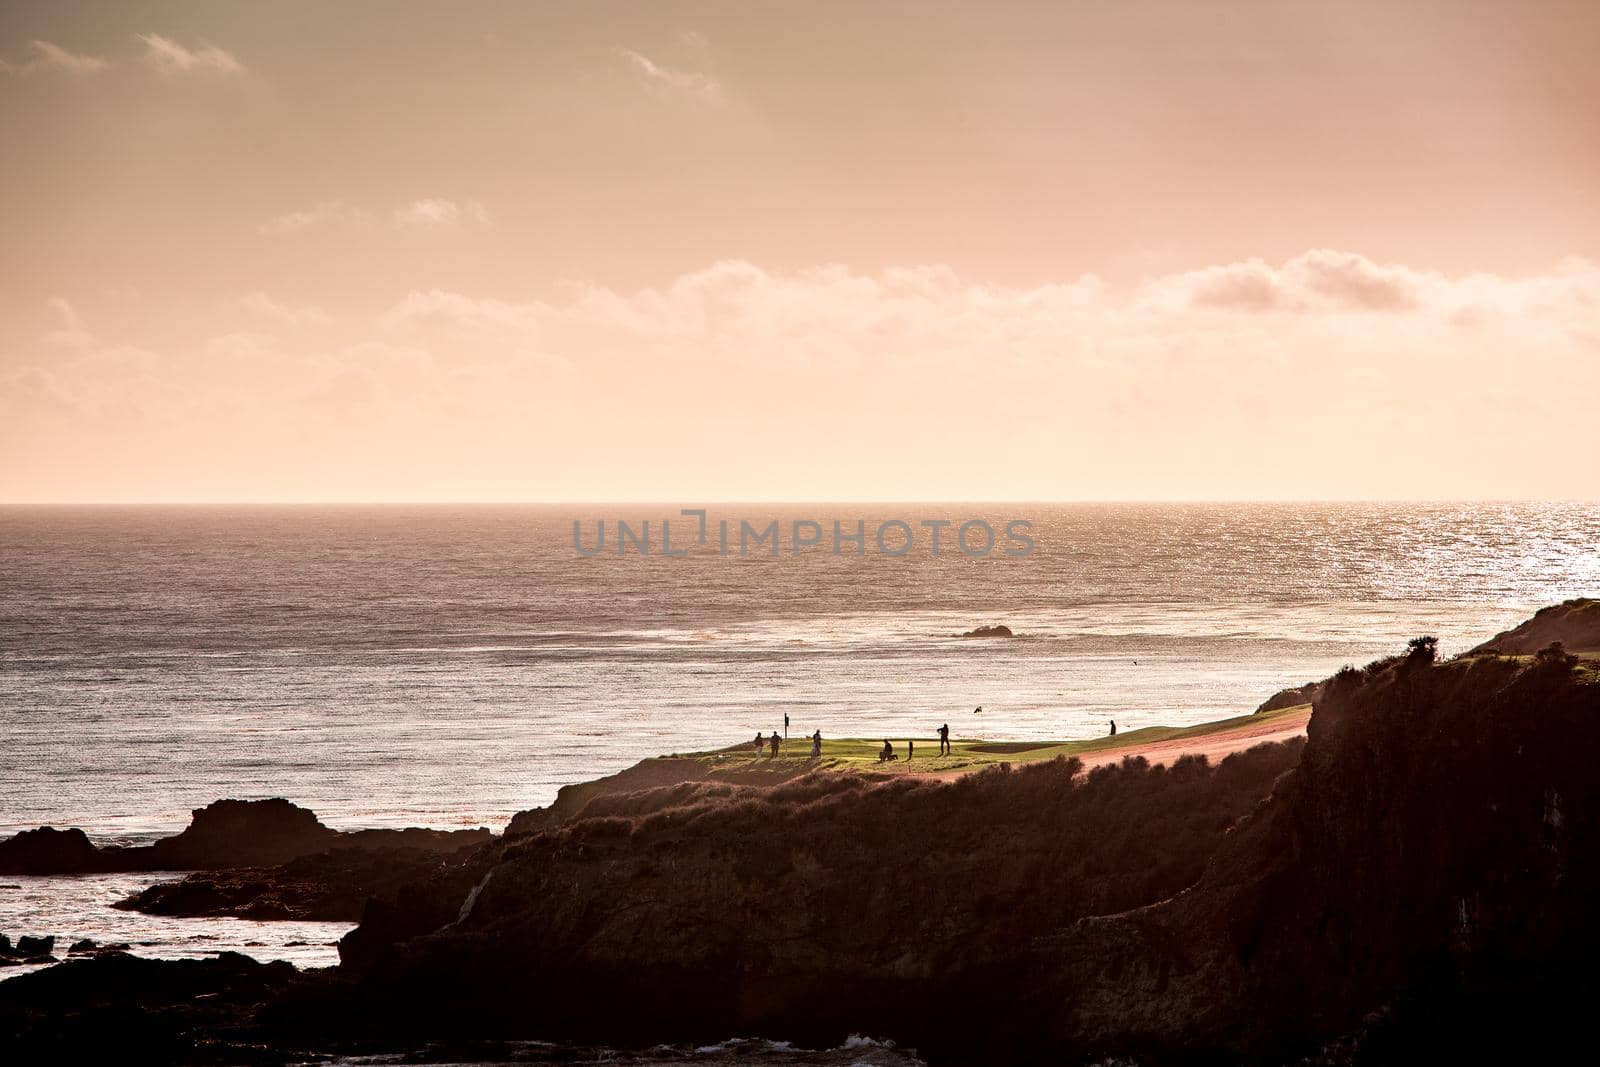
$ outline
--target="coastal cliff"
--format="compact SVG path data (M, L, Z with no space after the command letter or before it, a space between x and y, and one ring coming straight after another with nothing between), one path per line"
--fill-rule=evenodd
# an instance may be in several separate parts
M1262 745L1212 763L1191 754L1161 766L1137 757L1088 769L1075 757L996 765L959 776L800 772L805 760L732 763L716 755L659 760L565 793L552 809L520 815L508 834L406 871L359 868L371 895L335 969L289 977L236 963L191 974L211 982L229 1010L211 1023L190 989L148 1010L199 1041L243 1042L284 1058L330 1047L399 1048L437 1039L540 1038L639 1046L755 1035L829 1048L866 1029L938 1063L1126 1057L1143 1064L1209 1062L1353 1064L1531 1055L1586 1037L1581 1022L1600 930L1591 907L1600 886L1600 783L1591 756L1600 742L1600 673L1594 660L1543 647L1533 655L1480 651L1437 663L1432 642L1415 642L1409 654L1342 671L1317 686L1306 738ZM0 985L0 1038L42 1049L67 1014L83 1032L117 1004L111 988L135 967L86 959ZM81 985L97 998L86 1006L70 992Z
M698 783L628 794L626 803L511 840L442 927L423 936L374 937L365 923L345 941L345 984L300 1026L337 1001L340 1023L377 1028L399 1002L418 1026L650 1041L750 1031L826 1043L863 1024L939 1057L1048 1054L1136 1056L1144 1062L1205 1056L1273 1062L1335 1048L1356 1059L1388 1046L1437 1045L1436 1018L1446 1008L1473 1042L1493 1034L1476 1007L1485 996L1560 998L1560 980L1593 946L1600 788L1589 757L1600 738L1600 689L1592 663L1478 655L1436 664L1429 649L1335 675L1320 695L1305 744L1265 746L1211 767L1196 759L1157 769L1135 761L1081 775L1070 761L983 772L954 782L799 781L759 791Z

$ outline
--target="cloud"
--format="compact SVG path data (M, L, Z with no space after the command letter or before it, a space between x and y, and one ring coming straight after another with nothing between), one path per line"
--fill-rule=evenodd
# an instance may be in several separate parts
M204 347L205 353L215 359L232 360L251 360L263 358L271 354L278 340L272 335L246 331L238 331L214 337L206 341Z
M1228 311L1312 313L1331 310L1398 312L1417 309L1425 291L1440 285L1440 277L1399 265L1379 265L1358 254L1315 248L1276 267L1256 258L1161 278L1153 287L1169 300L1195 307Z
M7 356L0 374L0 437L64 471L88 471L140 487L163 471L204 467L232 497L421 492L492 497L749 499L779 495L1009 499L1216 496L1466 497L1595 495L1593 475L1582 463L1528 463L1528 457L1586 456L1593 436L1573 399L1600 358L1600 265L1578 259L1530 276L1440 273L1339 251L1313 250L1284 261L1240 260L1114 286L1092 275L1037 285L989 284L938 264L865 272L834 264L781 272L742 260L721 261L638 290L579 283L531 298L421 287L365 318L289 306L257 292L213 309L218 319L151 339L87 327L73 302L52 300L50 332ZM72 494L39 474L39 493Z
M349 207L341 201L324 201L307 210L295 211L274 217L261 224L258 230L265 235L282 235L330 224L369 225L373 222L372 217L359 209Z
M84 325L82 319L70 302L64 298L54 297L47 302L50 309L54 312L60 323L59 328L47 332L42 339L46 345L57 348L80 349L86 348L94 344L94 336Z
M1185 279L1189 303L1196 307L1227 310L1258 311L1281 309L1290 306L1291 299L1281 286L1276 271L1260 260L1254 259L1245 262L1206 268L1193 272Z
M239 306L257 318L294 327L325 324L330 321L329 315L316 306L291 307L274 301L263 292L257 291L240 298Z
M536 332L539 318L546 309L542 304L519 304L487 298L475 298L435 289L425 292L412 292L385 312L379 319L380 324L389 330L409 330L433 323L443 322L471 331L506 330Z
M226 77L244 74L246 68L232 53L213 45L205 45L192 50L168 38L153 33L136 35L145 45L144 62L166 77L195 74Z
M387 223L392 229L413 231L440 230L471 226L484 227L491 225L493 220L487 209L477 200L469 199L461 201L439 198L426 198L399 205L388 214ZM269 219L257 228L264 235L282 235L328 225L371 227L379 226L379 219L370 212L337 200L322 202L309 209L291 212Z
M1321 297L1337 306L1359 310L1392 311L1406 310L1417 307L1419 290L1426 284L1423 275L1403 267L1380 267L1364 257L1351 253L1319 249L1306 253L1287 264L1284 269L1302 288Z
M632 49L618 48L616 53L641 86L652 95L690 99L706 105L721 106L728 102L721 82L710 74L665 66ZM690 40L698 49L704 50L704 38L694 35Z
M491 217L482 204L475 200L467 200L458 204L455 200L433 198L418 200L393 210L391 221L395 227L405 229L453 227L468 224L483 226L491 224Z
M20 63L11 63L0 59L0 72L15 75L26 75L48 71L54 71L76 76L92 75L103 71L110 66L110 62L103 58L73 53L51 42L36 39L30 42L30 56Z

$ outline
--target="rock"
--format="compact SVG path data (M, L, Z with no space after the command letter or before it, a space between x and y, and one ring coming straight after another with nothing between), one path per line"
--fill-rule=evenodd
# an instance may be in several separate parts
M1303 758L1260 811L1238 827L1193 890L1150 909L1076 925L1041 943L1046 974L1028 1011L1047 1011L1059 1045L1140 1049L1140 1059L1213 1051L1225 1059L1293 1059L1322 1043L1344 1039L1366 1048L1365 1059L1345 1052L1335 1062L1485 1062L1546 1059L1552 1046L1582 1038L1587 984L1600 933L1591 903L1600 888L1600 787L1590 755L1600 741L1600 684L1538 665L1480 657L1433 666L1397 659L1336 675L1316 705Z
M235 953L225 953L211 960L156 960L121 954L78 957L40 971L0 981L0 1033L7 1063L283 1063L284 1055L263 1049L255 1019L265 1002L286 992L298 977L289 963L261 964Z
M313 812L281 798L253 801L221 800L193 811L191 824L179 834L152 844L146 853L151 869L209 869L281 863L298 856L324 851L332 846L339 834L321 823Z
M1588 598L1576 598L1542 609L1531 618L1513 629L1501 633L1471 650L1468 655L1491 653L1512 654L1532 654L1558 641L1569 652L1600 651L1600 600Z
M280 798L264 800L221 800L193 811L191 824L181 833L146 846L97 849L79 829L58 831L48 827L24 832L0 843L0 873L50 874L168 870L209 870L278 865L303 856L344 848L404 848L447 852L488 841L493 835L486 828L452 831L424 829L337 831L323 825L313 812Z
M1600 784L1591 763L1600 742L1600 687L1591 673L1485 656L1442 663L1400 655L1327 680L1302 745L1254 750L1212 768L1191 759L1162 770L1133 761L1078 777L1069 763L990 771L948 783L823 775L655 808L601 807L623 797L591 797L578 814L511 839L443 925L461 883L410 911L405 893L352 932L340 948L368 1011L403 1012L414 1025L645 1043L757 1031L822 1044L863 1025L948 1060L1296 1061L1334 1042L1353 1042L1373 1064L1430 1057L1477 1062L1478 1045L1509 1062L1527 1059L1516 1050L1586 1040L1588 980L1600 942Z
M469 845L451 854L425 848L343 848L296 859L284 865L194 873L181 881L156 884L112 906L149 914L184 917L229 916L259 920L360 921L370 898L426 880L437 870L467 861L466 855L477 846Z
M1301 686L1280 690L1257 708L1255 714L1265 712L1315 703L1323 691L1326 682L1308 682Z
M24 957L47 956L51 954L54 948L55 938L52 934L47 936L22 936L17 939L15 947L16 954Z
M966 638L1011 638L1015 636L1013 632L1007 625L996 625L980 626L972 630L963 633L959 636Z
M81 829L60 830L46 826L33 830L23 831L8 839L0 840L0 874L67 874L88 873L99 869L98 852Z
M464 894L460 881L422 907L410 891L369 915L341 944L341 956L374 1005L391 1004L415 1018L451 1018L467 1029L502 1027L513 1018L525 1033L618 1043L695 1040L739 1032L773 1033L798 1042L836 1044L860 1026L886 1027L895 1038L949 1040L971 1020L1000 1019L1026 976L1000 977L1037 933L1087 915L1149 906L1195 882L1235 821L1260 804L1298 755L1299 743L1255 749L1213 767L1194 757L1163 769L1136 761L1080 776L1077 762L1059 761L986 772L953 782L901 779L879 785L860 775L818 775L771 787L748 787L657 808L637 794L626 804L641 814L594 814L599 797L575 820L512 840ZM983 1061L978 1051L951 1061Z
M434 932L458 920L473 891L499 859L499 847L470 850L455 855L453 862L438 864L424 876L408 883L395 885L367 900L359 918L359 925L339 940L340 960L356 968L370 969L388 959L396 945Z
M1600 682L1593 672L1486 655L1442 662L1404 654L1334 675L1317 697L1306 740L1257 747L1213 765L1193 756L1162 768L1134 758L1084 775L1075 760L996 768L952 781L826 773L773 785L654 780L660 766L629 779L638 790L574 794L573 807L513 839L459 853L415 881L380 893L342 945L340 969L298 977L225 956L213 968L133 967L128 958L82 959L0 983L0 1032L8 1057L30 1063L69 1048L81 1058L234 1061L266 1055L306 1057L308 1035L347 1048L364 1040L566 1038L640 1047L758 1032L828 1048L866 1026L939 1062L1333 1063L1360 1067L1401 1062L1563 1062L1589 1039L1593 961L1600 950L1600 784L1591 755L1600 745Z

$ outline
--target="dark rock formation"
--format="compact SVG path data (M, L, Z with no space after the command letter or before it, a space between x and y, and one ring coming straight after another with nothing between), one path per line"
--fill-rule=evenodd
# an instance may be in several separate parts
M341 949L344 966L299 977L220 960L211 971L125 970L118 957L77 962L0 984L0 1049L21 1048L23 1063L78 1035L195 1059L262 1040L277 1050L417 1039L567 1038L637 1046L759 1033L825 1048L864 1028L920 1050L932 1062L1341 1063L1564 1061L1589 1041L1593 961L1600 952L1600 799L1600 671L1564 657L1469 656L1443 663L1416 652L1334 675L1316 701L1306 741L1257 748L1212 766L1193 756L1161 768L1134 759L1084 775L1074 761L996 768L950 782L830 773L763 787L702 779L669 781L669 762L579 795L521 835L445 858L419 881L380 892Z
M337 831L323 825L311 811L279 798L259 801L221 800L193 812L191 824L181 833L148 846L96 848L79 829L59 831L48 828L23 832L0 843L0 873L53 874L124 871L175 870L210 870L282 864L296 858L339 848L403 848L448 851L488 841L492 836L487 829L443 831L425 829Z
M1346 1063L1470 1057L1481 1048L1507 1054L1585 1035L1583 1002L1600 926L1591 904L1600 888L1600 783L1591 766L1600 737L1600 680L1591 667L1479 657L1441 663L1410 655L1335 675L1317 703L1306 745L1255 750L1210 769L1190 759L1164 771L1130 763L1075 780L1072 765L1057 763L977 775L949 784L834 776L692 799L638 816L598 814L593 797L580 817L511 841L467 895L457 917L424 936L386 938L362 924L344 948L352 984L332 1000L342 1025L373 1028L398 1015L420 1030L505 1031L649 1041L756 1032L823 1045L865 1025L945 1059L1132 1056L1144 1063L1202 1059L1284 1062L1338 1042ZM450 911L446 892L409 929L434 925Z
M1594 674L1555 665L1471 658L1437 666L1396 659L1334 676L1312 719L1304 757L1265 806L1237 830L1195 888L1155 908L1078 923L1040 946L1049 979L1036 985L1032 1008L1048 1012L1058 1044L1112 1051L1137 1049L1142 1057L1209 1051L1280 1062L1339 1035L1358 1034L1354 1056L1371 1062L1528 1060L1551 1042L1581 1038L1582 998L1600 930L1591 903L1600 884L1600 786L1590 755L1600 738L1600 687Z
M77 874L100 870L100 855L81 829L60 830L47 826L32 830L24 831L0 842L0 873L36 875L45 874Z
M394 946L436 931L457 921L473 891L500 859L501 850L496 844L454 854L448 861L437 864L423 877L408 883L393 885L371 896L361 913L359 925L341 939L339 946L341 960L369 965L384 958Z
M156 884L114 905L122 909L167 916L230 916L261 920L360 921L369 898L427 881L439 870L461 866L478 846L469 845L455 853L417 848L341 848L298 858L280 866L198 872L180 881Z
M1492 653L1513 654L1531 654L1559 641L1569 652L1600 651L1600 599L1576 598L1540 610L1530 619L1471 650L1470 654Z
M1315 703L1320 697L1327 682L1323 682L1308 682L1301 686L1280 690L1257 708L1256 713L1265 712Z
M994 625L980 626L972 630L963 633L959 636L966 638L1011 638L1015 636L1013 632L1007 625Z
M812 768L804 762L749 760L747 743L730 750L724 765L698 759L663 757L644 760L613 775L561 787L552 806L515 813L504 835L509 839L551 828L590 814L617 814L640 815L710 797L727 797L744 788L770 786L807 775Z
M23 963L47 963L56 961L53 953L55 941L54 936L20 936L14 944L8 935L0 934L0 966L8 966Z
M52 954L56 938L52 935L44 936L20 936L16 943L16 950L19 955L26 956L40 956Z
M733 789L656 809L647 795L605 797L650 811L640 816L592 815L512 841L475 882L457 881L408 926L405 893L400 912L376 909L341 945L341 955L360 982L328 1013L376 1028L396 1016L465 1033L503 1032L510 1020L525 1033L619 1042L714 1039L720 1033L764 1033L827 1046L862 1028L899 1030L912 1040L953 1038L958 1021L1005 1010L1020 975L998 982L1036 936L1077 918L1153 904L1194 883L1237 820L1258 805L1298 756L1299 742L1258 748L1213 768L1197 757L1154 769L1140 760L1096 770L1079 783L1076 761L990 770L952 783L906 778L878 784L854 775L819 776L769 788ZM380 918L398 937L371 928Z
M8 1063L198 1063L239 1064L283 1062L283 1055L264 1048L249 1022L266 1000L282 992L295 980L295 969L287 963L261 964L231 952L215 959L167 961L115 954L69 960L57 966L0 982L0 1055Z

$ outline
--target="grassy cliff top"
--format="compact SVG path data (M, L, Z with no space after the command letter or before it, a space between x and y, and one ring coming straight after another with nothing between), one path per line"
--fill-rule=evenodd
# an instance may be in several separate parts
M712 770L750 770L769 764L774 773L788 776L802 764L814 769L860 770L874 772L939 774L970 771L1001 763L1020 763L1076 756L1094 765L1140 755L1155 759L1191 750L1198 753L1216 749L1216 742L1260 738L1259 744L1301 732L1311 705L1301 705L1182 727L1156 726L1121 731L1115 736L1066 741L996 741L968 738L951 738L951 755L939 756L937 735L889 738L899 759L885 764L877 759L884 739L839 738L824 739L820 758L812 760L810 736L793 736L781 746L777 757L755 755L749 742L707 752L680 754L671 758L697 761ZM916 741L915 758L906 760L906 740Z

